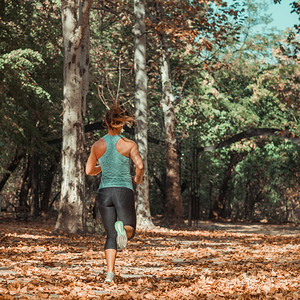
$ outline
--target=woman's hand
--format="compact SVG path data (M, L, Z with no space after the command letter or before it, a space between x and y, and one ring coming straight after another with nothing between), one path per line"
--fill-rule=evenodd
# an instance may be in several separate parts
M143 179L143 177L141 178L137 178L137 176L132 176L132 181L137 185L142 183Z

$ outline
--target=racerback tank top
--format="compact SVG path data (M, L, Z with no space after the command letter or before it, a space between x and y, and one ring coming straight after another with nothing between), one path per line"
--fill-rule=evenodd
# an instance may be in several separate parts
M130 172L130 162L129 158L122 155L117 151L116 146L118 140L123 137L120 135L106 135L103 137L106 143L106 150L104 154L98 159L99 164L102 170L102 175L100 184L99 189L110 187L125 187L133 190L132 179Z

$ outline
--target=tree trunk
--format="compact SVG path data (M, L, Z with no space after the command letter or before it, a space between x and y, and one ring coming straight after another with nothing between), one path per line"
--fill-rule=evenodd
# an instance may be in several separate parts
M50 207L50 198L53 180L55 176L55 173L57 169L60 158L58 155L55 155L55 160L52 161L47 175L46 177L44 190L42 199L41 200L41 210L43 213L47 213Z
M161 57L161 74L163 97L161 102L164 115L164 128L165 134L166 156L166 208L165 215L166 213L166 220L169 222L180 224L184 223L184 215L181 192L179 163L177 151L177 145L175 127L175 98L172 91L172 88L170 72L170 65L168 47L167 39L163 34L161 37L162 50Z
M248 221L253 221L254 209L255 204L260 201L262 192L260 185L258 183L252 182L252 185L251 182L253 178L251 178L247 183L245 189L246 187L246 196L244 204L244 219Z
M146 58L146 44L145 21L145 0L134 0L134 12L136 21L134 30L135 38L135 51L134 55L135 71L135 83L136 87L135 102L135 109L137 124L135 128L135 138L144 163L144 168L145 170L143 183L136 187L136 202L137 224L138 228L146 230L154 227L151 217L150 211L149 198L148 164L147 159L148 146L147 135L147 87Z
M29 160L23 175L21 189L20 188L19 199L19 207L16 208L17 216L17 218L27 219L27 213L29 209L29 207L27 204L27 199L30 187L31 187L31 182L29 179L29 172L30 174L29 165Z
M84 161L84 127L86 104L86 97L88 89L89 55L89 14L93 0L74 1L69 0L67 1L62 1L62 17L64 52L64 63L63 128L62 163L62 178L61 195L58 214L55 231L64 231L71 234L81 232L85 230L85 217L84 208L85 186Z
M30 211L31 216L36 216L38 215L40 210L39 199L39 187L38 168L38 155L35 151L31 156L29 160L30 175L31 189L31 196Z
M7 169L8 172L4 173L2 179L1 177L0 186L0 194L5 184L9 178L12 173L14 172L21 160L24 156L22 154L16 153L15 157L14 158L11 162Z

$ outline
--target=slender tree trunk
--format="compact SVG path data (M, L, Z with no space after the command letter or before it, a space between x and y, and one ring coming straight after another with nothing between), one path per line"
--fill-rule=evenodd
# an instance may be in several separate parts
M19 207L16 208L17 212L17 217L21 217L22 218L27 219L27 213L29 209L29 207L27 204L27 199L28 195L31 185L31 181L29 180L30 170L29 166L30 166L29 162L28 160L26 168L23 175L21 189L20 188L19 199Z
M62 1L62 19L64 46L64 68L63 123L62 167L62 180L61 195L58 214L55 231L65 231L71 234L81 232L85 230L85 213L84 209L85 185L84 162L84 127L86 103L86 97L88 89L89 55L89 14L93 0L83 0L81 1L70 0L66 1Z
M42 199L41 200L41 209L42 213L47 213L49 208L49 201L51 193L52 183L55 175L54 171L51 175L50 173L48 177L47 175L47 180L45 184L45 187Z
M45 181L45 185L42 199L41 200L41 210L43 213L47 213L49 209L50 203L50 198L53 180L55 176L55 173L57 169L58 165L59 157L56 157L56 160L52 162L48 172L48 174Z
M0 186L0 194L5 184L11 175L15 170L19 164L21 160L24 156L22 154L16 153L15 157L14 158L11 162L7 168L7 171L9 172L4 173L2 179L1 177Z
M164 115L165 142L166 148L166 184L167 188L166 193L166 220L169 222L175 222L179 224L184 222L184 214L182 201L180 179L180 175L179 160L177 152L177 144L175 132L175 98L172 91L172 88L170 72L170 65L168 47L167 39L163 34L161 37L162 50L161 57L161 74L163 97L161 102Z
M134 0L134 12L136 21L134 30L135 38L135 51L134 55L135 69L135 83L136 87L135 104L136 116L137 124L135 128L135 138L144 163L145 172L142 184L138 185L136 189L136 201L137 223L138 228L143 229L150 229L154 227L151 217L150 211L149 198L148 164L147 159L148 146L147 135L147 86L146 57L145 9L145 0Z
M250 184L253 178L251 180L250 178L246 185L246 196L244 204L244 219L248 221L253 221L254 209L255 204L261 199L261 195L262 191L259 185L254 183Z
M38 155L35 151L31 156L29 160L30 162L30 167L29 165L30 171L31 193L31 202L30 204L31 216L36 216L38 215L40 210L39 206L39 187L38 168Z

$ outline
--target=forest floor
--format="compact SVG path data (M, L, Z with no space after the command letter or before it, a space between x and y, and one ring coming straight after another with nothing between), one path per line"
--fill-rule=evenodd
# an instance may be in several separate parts
M171 299L300 299L300 227L295 225L242 224L199 222L197 228L167 228L162 226L150 231L138 231L134 239L129 242L128 248L118 253L116 265L116 281L112 284L104 284L105 265L103 251L105 237L97 235L76 236L52 235L53 221L21 222L0 220L0 299Z

